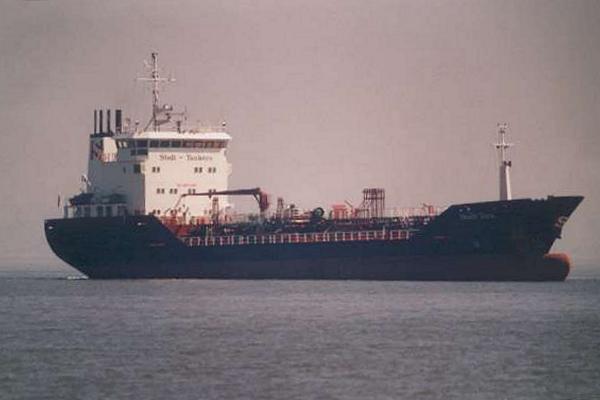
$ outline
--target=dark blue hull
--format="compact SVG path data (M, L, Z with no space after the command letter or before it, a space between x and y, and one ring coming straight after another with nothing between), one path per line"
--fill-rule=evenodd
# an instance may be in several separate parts
M111 279L169 278L262 279L350 279L373 280L438 280L483 281L520 280L535 281L564 280L570 271L567 256L551 256L547 254L566 220L581 201L582 197L550 197L544 200L520 200L466 204L452 206L409 239L397 241L382 240L339 242L267 244L189 247L153 216L138 216L95 218L54 219L45 221L46 237L53 251L63 260L91 278Z

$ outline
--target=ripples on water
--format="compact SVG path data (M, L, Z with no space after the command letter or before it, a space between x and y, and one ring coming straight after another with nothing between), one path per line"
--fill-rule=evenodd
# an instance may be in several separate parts
M562 283L451 283L284 281L205 281L201 280L107 281L52 279L0 278L0 399L310 399L600 399L600 280L572 280Z

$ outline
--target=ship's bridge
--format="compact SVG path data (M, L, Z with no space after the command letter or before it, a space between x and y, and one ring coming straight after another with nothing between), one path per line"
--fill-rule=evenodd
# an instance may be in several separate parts
M97 217L119 214L152 214L161 217L177 217L189 221L210 219L212 214L230 207L226 195L206 197L181 195L208 192L221 192L227 190L231 166L226 159L226 151L231 137L225 130L225 125L187 127L187 112L176 112L171 105L159 103L159 85L175 80L161 77L156 53L152 53L152 63L149 77L138 79L152 84L153 101L151 118L145 127L140 127L139 122L131 123L131 118L122 119L122 110L94 110L94 130L90 137L90 147L88 165L88 174L82 177L85 184L84 196L74 196L64 211L68 215Z
M196 152L206 150L225 149L232 137L224 131L208 130L206 131L185 131L181 132L167 131L144 131L135 133L118 135L114 137L116 144L118 154L125 156L128 150L130 156L142 156L147 155L148 151L170 151L166 149L172 149L172 151L178 151L182 149L186 151Z
M90 198L89 211L84 204L79 204L73 212L80 215L95 216L105 216L108 210L100 211L98 204L108 205L106 199L117 193L126 202L118 205L119 213L138 214L152 214L162 217L177 217L189 220L200 220L209 219L216 208L222 210L230 207L227 196L201 197L186 197L182 199L182 194L227 190L231 166L226 159L226 150L231 137L225 130L225 126L196 128L198 129L157 131L151 130L129 131L120 126L120 121L116 121L117 125L113 131L109 119L105 124L109 127L105 131L96 124L94 133L90 135L90 149L86 192L94 194Z

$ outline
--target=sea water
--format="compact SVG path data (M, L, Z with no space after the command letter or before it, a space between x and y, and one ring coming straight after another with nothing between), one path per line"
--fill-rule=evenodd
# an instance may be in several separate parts
M20 276L0 275L0 399L538 399L600 399L600 279L572 279L562 283L492 283L292 281L146 280L98 281L32 274Z

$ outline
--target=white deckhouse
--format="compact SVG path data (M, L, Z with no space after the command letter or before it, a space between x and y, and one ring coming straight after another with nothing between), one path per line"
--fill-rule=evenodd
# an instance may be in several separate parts
M152 214L162 218L174 218L190 223L202 222L211 218L212 213L230 208L227 196L181 196L187 194L227 190L231 166L226 159L226 149L231 138L225 131L225 123L216 128L188 128L183 125L185 114L174 112L172 106L159 104L159 87L161 83L173 80L160 77L158 66L157 54L152 52L151 77L140 79L153 84L153 105L152 116L146 127L140 128L139 123L131 124L127 118L123 123L121 110L115 110L114 128L111 123L111 110L106 111L106 129L104 129L104 117L102 109L94 112L94 133L90 135L90 149L87 176L82 177L86 189L79 195L72 198L69 205L65 207L65 216L84 217L93 217Z

